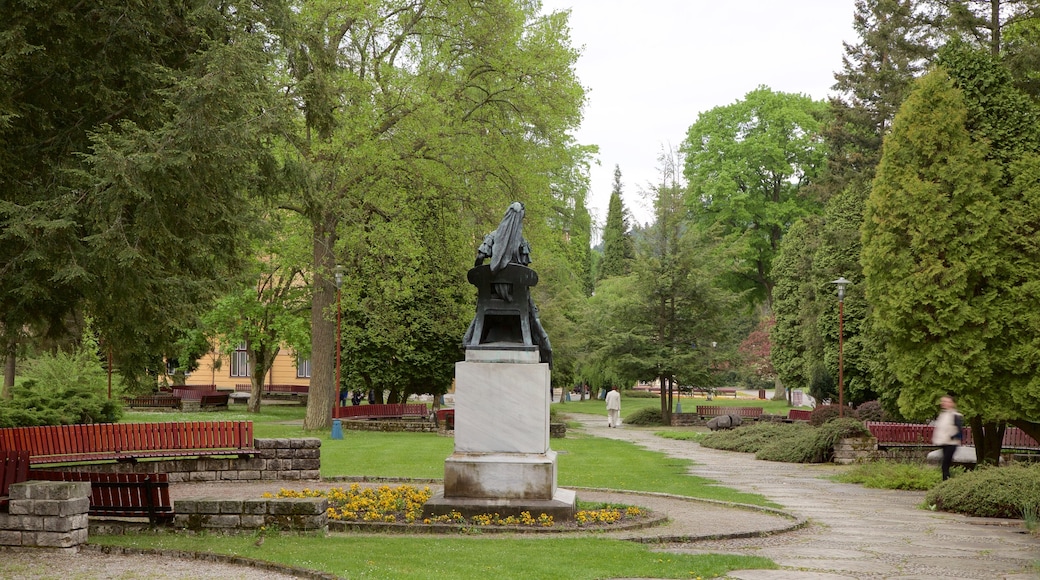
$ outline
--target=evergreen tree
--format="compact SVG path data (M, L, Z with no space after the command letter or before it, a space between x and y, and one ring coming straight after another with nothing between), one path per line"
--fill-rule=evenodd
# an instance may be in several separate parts
M632 240L630 234L627 212L623 205L621 197L622 191L622 176L619 166L615 165L614 180L609 203L607 217L603 233L603 256L599 266L597 279L626 275L631 271L632 247Z

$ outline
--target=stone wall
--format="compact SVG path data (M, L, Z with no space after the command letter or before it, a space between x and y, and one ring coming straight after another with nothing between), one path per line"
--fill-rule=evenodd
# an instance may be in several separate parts
M174 508L175 513L174 526L195 531L208 530L212 531L253 530L264 528L280 531L307 531L328 532L328 500L324 498L288 498L233 500L206 498L175 501Z
M848 464L864 462L874 460L877 456L877 439L873 437L857 437L842 439L834 448L834 463L843 464Z
M438 428L437 424L431 421L425 420L410 420L378 419L374 420L364 419L340 419L343 430L364 431L395 432L437 432Z
M11 484L9 491L10 497L8 513L0 513L0 545L7 546L64 548L73 548L88 541L88 515L91 486L85 482L32 482Z
M171 482L286 480L291 481L320 479L320 438L299 438L295 439L254 439L257 456L245 458L216 458L212 457L176 459L130 463L111 463L65 467L60 469L75 471L110 473L167 473Z

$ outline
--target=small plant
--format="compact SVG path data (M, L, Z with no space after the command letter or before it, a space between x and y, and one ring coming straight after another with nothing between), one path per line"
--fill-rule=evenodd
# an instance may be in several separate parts
M811 411L810 420L810 424L817 427L842 416L840 405L819 405ZM844 417L855 417L855 412L849 408L845 408Z
M632 425L637 425L658 426L663 424L663 419L660 409L654 408L644 408L630 414L624 418L624 423Z
M1026 530L1035 535L1040 533L1040 504L1035 501L1023 501L1022 508L1022 516Z
M833 477L835 481L860 484L870 488L927 491L941 482L941 473L933 467L916 463L888 461L877 461L868 463L858 464L845 473Z

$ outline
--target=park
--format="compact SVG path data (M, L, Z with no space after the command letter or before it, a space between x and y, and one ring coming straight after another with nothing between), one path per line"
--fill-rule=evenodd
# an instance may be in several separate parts
M667 106L677 141L632 144L658 164L649 181L613 145L583 139L606 96L630 95L612 131L669 101L616 70L608 86L590 63L602 47L578 42L588 18L617 7L543 7L542 2L445 0L85 3L13 1L0 24L0 203L0 576L86 575L352 577L652 578L1035 577L1040 571L1040 332L1037 229L1040 218L1040 1L848 1L849 36L837 47L826 94L790 82L810 55L795 55L780 78L741 78L739 91L710 106ZM697 95L729 76L704 77L702 65L738 57L735 44L685 56L673 73L701 80ZM691 26L719 18L683 5ZM811 5L795 36L815 35ZM742 16L727 6L724 20L752 22L764 9ZM794 45L758 46L762 58Z

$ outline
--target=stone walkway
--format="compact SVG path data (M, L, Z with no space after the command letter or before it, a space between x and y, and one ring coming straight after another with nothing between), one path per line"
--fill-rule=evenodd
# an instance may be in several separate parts
M925 493L870 489L857 485L836 483L824 478L837 471L835 466L786 464L754 460L753 455L706 449L695 443L654 437L654 430L625 426L619 429L608 429L604 418L584 415L572 415L592 435L630 441L648 449L696 462L691 472L739 490L760 494L783 506L785 511L809 519L812 525L799 531L758 538L668 544L663 550L684 553L736 553L769 557L783 568L775 571L752 570L731 572L727 578L746 580L779 580L884 579L888 580L945 579L1023 580L1040 578L1040 539L1025 533L1021 521L974 518L920 509Z

